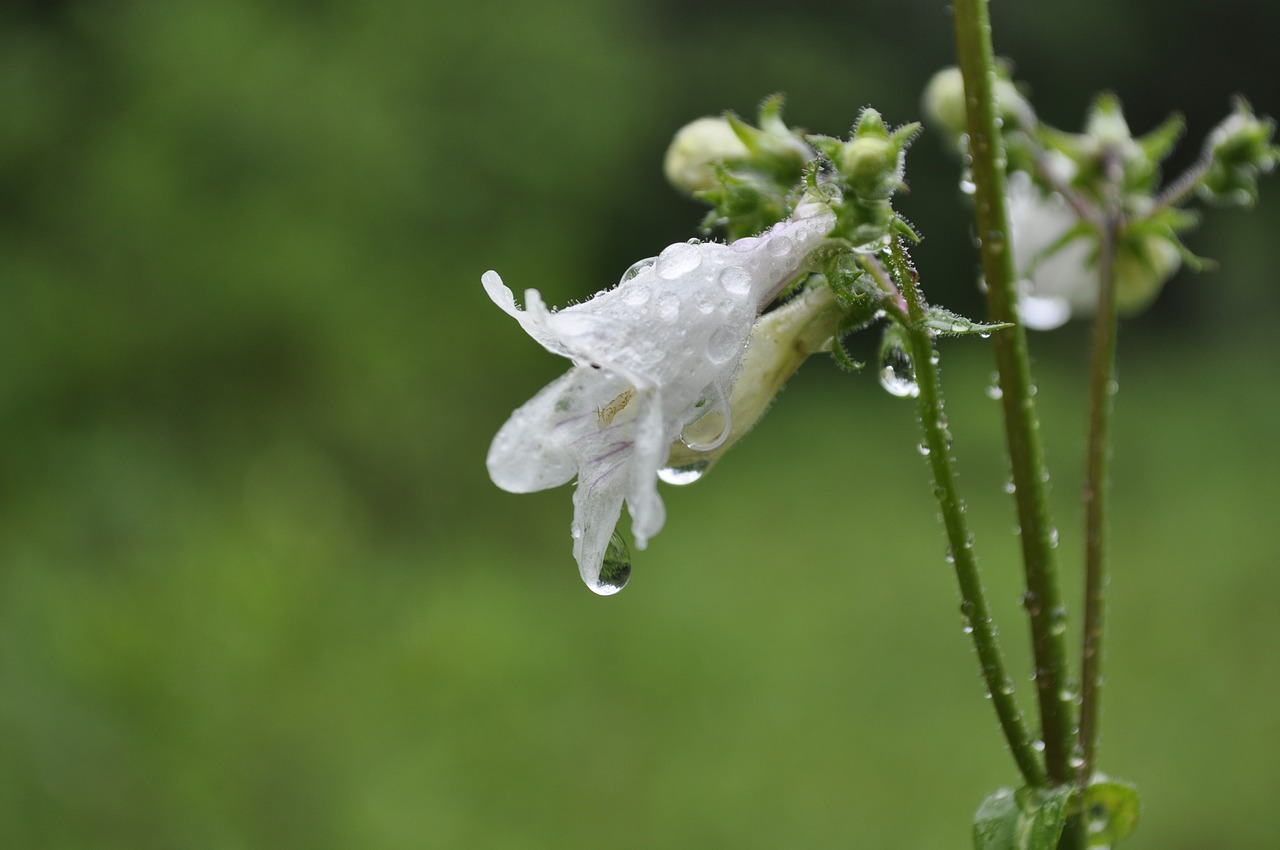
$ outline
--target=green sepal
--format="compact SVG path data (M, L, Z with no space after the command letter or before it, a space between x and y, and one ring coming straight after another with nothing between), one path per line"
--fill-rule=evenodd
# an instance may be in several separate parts
M1050 788L1025 787L1017 790L1001 789L986 799L976 813L973 826L974 850L1056 850L1067 820L1069 806L1075 793L1073 786Z
M914 244L919 244L923 238L911 223L898 213L890 225L890 229L892 233L905 237Z
M817 134L810 134L805 137L807 142L824 156L828 159L833 161L837 159L844 146L844 142L836 138L830 136Z
M985 338L995 331L1012 327L1011 323L986 324L974 321L953 312L945 308L932 305L928 307L925 319L916 325L926 328L936 334L946 336L955 336L978 335Z
M1138 138L1137 141L1145 155L1153 163L1161 163L1169 156L1185 132L1186 124L1184 117L1179 113L1174 112L1164 122L1153 130Z
M1109 848L1131 835L1136 829L1140 816L1140 802L1135 789L1126 783L1107 780L1091 784L1084 790L1081 801L1081 809L1087 836L1087 846L1093 848Z
M837 365L845 371L856 373L862 371L865 367L865 362L853 359L844 342L844 338L867 324L845 327L848 320L844 320L837 328L831 349L831 354ZM857 324L850 321L850 325Z

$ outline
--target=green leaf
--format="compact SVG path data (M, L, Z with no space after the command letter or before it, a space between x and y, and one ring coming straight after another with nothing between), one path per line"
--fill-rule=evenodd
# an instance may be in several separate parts
M1083 814L1087 828L1088 848L1110 848L1133 833L1138 823L1140 811L1140 802L1134 788L1126 784L1113 781L1105 781L1092 784L1085 789L1083 796Z
M941 307L929 306L925 320L920 324L937 334L952 336L975 335L988 336L996 330L1012 327L1010 323L992 324L985 324L974 321Z
M1076 789L1065 787L1050 789L1025 787L1015 791L1002 789L986 799L975 815L973 830L975 850L1056 850L1067 819L1067 810Z

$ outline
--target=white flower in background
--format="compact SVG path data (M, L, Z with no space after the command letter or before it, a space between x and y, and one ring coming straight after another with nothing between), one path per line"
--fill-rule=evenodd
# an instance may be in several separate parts
M1014 171L1008 177L1008 208L1014 261L1020 280L1019 313L1024 326L1043 331L1063 325L1069 318L1092 314L1096 310L1099 284L1096 243L1082 235L1062 245L1061 240L1079 222L1076 214L1059 194L1044 195L1025 172ZM1181 255L1171 240L1143 233L1123 241L1117 247L1114 270L1117 302L1121 312L1130 313L1145 307L1180 266Z
M1025 172L1014 171L1008 176L1008 211L1015 266L1020 279L1019 313L1023 323L1032 329L1047 330L1063 325L1072 315L1092 314L1097 302L1097 275L1091 268L1090 247L1084 239L1075 239L1046 256L1046 251L1055 246L1078 221L1075 213L1060 195L1044 196Z
M635 264L615 287L560 311L548 311L536 290L526 290L524 311L495 271L481 277L489 296L545 348L572 360L575 366L515 412L494 438L486 461L493 482L505 490L519 494L558 486L577 476L571 532L581 575L591 590L605 595L617 592L622 584L601 577L601 566L624 501L629 509L636 546L642 549L664 524L665 510L656 488L657 475L667 462L669 447L686 428L715 413L721 426L712 434L684 435L691 448L710 452L722 445L732 430L729 395L758 313L805 270L806 259L834 225L834 215L824 203L813 202L800 205L793 217L761 235L726 244L677 242L654 259Z

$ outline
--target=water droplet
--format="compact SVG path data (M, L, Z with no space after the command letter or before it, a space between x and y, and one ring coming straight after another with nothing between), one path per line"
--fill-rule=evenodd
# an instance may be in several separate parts
M1045 748L1044 740L1036 739L1031 742L1031 748L1037 752L1043 752Z
M680 486L691 484L700 479L705 473L709 466L709 462L695 462L695 463L677 467L666 467L659 469L657 474L659 479L669 484Z
M658 311L661 319L668 322L674 321L678 317L680 310L680 300L677 294L670 292L666 292L661 295L658 300Z
M706 291L700 291L695 300L696 309L703 315L708 315L714 311L716 307L716 303Z
M790 254L793 249L794 245L793 241L790 237L782 235L775 235L769 239L766 246L769 253L776 257L784 257Z
M711 403L705 407L705 412L695 420L686 424L680 434L681 441L689 448L695 451L711 451L721 446L728 437L732 425L731 410L723 389L717 384L710 385L711 394L707 397Z
M1001 694L1007 696L1013 695L1015 691L1015 684L1011 678L1006 677L1002 682L999 689ZM1043 747L1042 742L1040 747Z
M929 447L922 443L917 445L917 450L921 456L926 456L930 455L931 451Z
M722 325L714 331L708 340L707 357L711 363L718 365L728 362L738 351L741 343L734 331Z
M1056 635L1061 635L1065 633L1067 629L1067 610L1065 606L1060 605L1054 607L1049 613L1050 620L1049 627L1051 634Z
M719 282L725 291L733 295L740 296L748 294L751 287L751 276L744 268L737 266L730 266L723 269L719 274Z
M733 242L730 246L731 250L738 252L748 252L756 248L761 241L761 237L744 237Z
M613 595L622 589L628 582L632 569L630 551L621 535L615 530L612 535L602 563L601 571L592 590L599 595Z
M645 259L639 260L626 270L622 276L619 283L625 283L636 277L655 263L656 258L651 257Z
M900 332L891 327L886 333L881 345L879 379L883 388L891 394L898 397L916 397L919 393L912 362L904 348Z
M1012 494L1016 493L1017 488L1016 483L1012 480L1007 480L1003 486L1003 491L1007 494L1013 495Z
M961 192L967 195L973 195L976 191L976 184L971 180L966 177L960 180L959 187Z
M658 257L655 264L656 274L662 278L670 280L678 278L696 269L702 263L702 257L697 246L687 243L679 243L668 246Z
M987 397L994 400L1000 400L1003 396L1003 391L1000 385L998 373L992 373L990 381L986 389L986 393Z
M651 294L648 288L644 284L634 285L622 288L622 298L623 302L632 307L637 307L642 305L649 301Z

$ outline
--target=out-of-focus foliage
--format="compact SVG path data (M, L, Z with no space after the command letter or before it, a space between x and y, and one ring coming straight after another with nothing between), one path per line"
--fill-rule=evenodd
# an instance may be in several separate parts
M917 118L920 87L952 54L944 4L536 3L77 2L5 4L0 27L0 846L22 848L962 846L979 796L1012 778L961 631L908 405L884 397L873 381L812 363L734 458L693 488L668 494L671 519L619 599L594 599L573 575L567 490L519 498L497 492L483 475L486 443L508 412L563 366L531 345L483 296L478 277L487 267L561 305L609 284L633 261L693 234L701 211L663 185L660 159L673 131L691 119L786 90L790 121L841 136L868 103L895 125ZM1220 260L1222 272L1178 279L1123 337L1116 476L1114 615L1103 766L1140 784L1146 812L1134 848L1263 847L1273 838L1274 738L1280 691L1264 674L1280 662L1271 468L1275 468L1277 209L1264 182L1257 211L1217 215L1190 247ZM1275 10L1260 0L1215 9L1180 3L995 7L996 48L1015 57L1046 119L1071 127L1096 89L1114 87L1136 127L1183 108L1194 139L1215 123L1239 89L1260 113L1279 114ZM1014 543L984 346L964 339L942 347L961 468L1011 652L1020 658ZM915 255L931 299L976 316L971 253L952 163L927 135L910 152L903 210L927 237ZM1074 565L1082 382L1080 328L1036 340L1066 565Z

